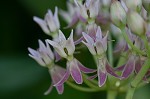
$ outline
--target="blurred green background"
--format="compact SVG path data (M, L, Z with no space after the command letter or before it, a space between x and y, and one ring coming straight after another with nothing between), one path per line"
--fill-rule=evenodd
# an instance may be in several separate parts
M0 99L63 99L92 99L94 96L94 99L105 99L105 92L95 93L86 93L78 91L75 90L66 85L65 86L65 90L63 94L64 95L58 95L55 89L47 96L42 95L48 88L50 84L50 77L48 71L47 73L47 69L40 66L33 60L29 57L28 58L28 53L27 49L28 47L37 48L38 44L37 40L39 39L43 40L49 37L43 33L39 26L34 22L33 21L33 16L38 16L43 18L48 9L50 9L54 10L55 6L57 6L62 9L66 9L66 0L3 0L0 4L0 13L1 11L0 18ZM135 99L149 99L150 94L148 94L150 91L148 87L145 87L141 90L137 91ZM62 27L66 26L62 19L60 19ZM84 62L84 64L91 64L90 61L86 61L88 62ZM139 96L143 96L142 98ZM87 60L89 59L84 59Z

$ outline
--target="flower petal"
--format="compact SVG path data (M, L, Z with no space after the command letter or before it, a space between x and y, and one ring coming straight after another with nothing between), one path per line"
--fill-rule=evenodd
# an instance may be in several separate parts
M56 24L55 24L53 15L51 10L48 10L48 14L47 12L45 19L49 27L51 32L55 32L57 29Z
M92 44L91 46L90 44L83 41L81 42L86 45L91 53L91 54L96 55L96 52Z
M75 50L75 46L73 40L73 29L70 35L70 36L66 42L66 46L68 53L68 55L73 55L73 54Z
M77 63L76 59L71 60L73 61L68 62L68 64L70 67L70 72L72 77L75 81L77 84L82 84L83 82L82 75Z
M59 30L59 40L62 41L66 41L66 37L65 36L61 30Z
M102 87L105 83L107 79L107 73L102 71L101 69L98 69L98 83L99 87Z
M45 40L51 45L52 45L57 52L60 56L65 58L67 56L66 53L65 53L63 48L57 43L51 40L47 40L49 39Z
M128 78L134 70L135 68L135 61L134 56L131 56L128 61L127 64L126 64L122 74L121 76L123 78L121 79Z
M96 41L99 40L103 39L102 38L102 35L101 28L98 26L96 34Z
M91 69L86 67L77 60L78 64L79 67L82 72L87 73L93 73L97 71L95 69Z
M53 89L53 85L52 83L46 92L44 92L44 95L48 95L52 90Z
M117 67L116 66L115 71L120 71L124 70L125 66L126 65L122 65L122 66Z
M45 33L49 35L50 32L45 21L40 18L39 18L35 16L34 15L33 19L42 29Z
M113 76L117 78L120 78L120 76L115 73L114 69L110 66L108 62L107 61L106 68L107 73L108 73Z
M60 80L58 80L60 81L55 84L54 85L54 86L58 86L63 84L69 77L70 76L69 67L67 67L67 70L65 74L63 75L62 76Z
M79 39L74 42L75 45L78 45L84 38L82 35Z
M59 85L61 86L56 86L56 87L58 94L62 94L64 90L64 85Z
M87 34L84 32L82 32L83 37L84 37L88 44L93 45L94 44L94 40Z
M90 76L86 79L91 80L92 80L96 78L98 75L96 74L92 76Z
M54 20L56 25L59 30L60 26L60 25L58 17L58 9L59 8L55 7Z
M75 13L72 18L71 22L69 23L67 27L64 28L70 28L77 24L79 21L79 19L77 13Z

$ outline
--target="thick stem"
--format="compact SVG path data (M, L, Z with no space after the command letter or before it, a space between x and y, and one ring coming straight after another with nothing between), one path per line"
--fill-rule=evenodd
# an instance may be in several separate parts
M136 88L130 86L130 87L127 92L126 99L133 99L133 96Z
M116 99L117 93L117 91L112 90L108 90L107 93L107 99Z
M146 50L147 56L150 57L150 49L148 41L145 35L141 36L141 37L144 42L144 43Z
M147 59L141 69L138 73L135 78L131 83L131 86L135 88L137 87L140 82L143 78L144 76L147 72L150 67L150 59Z
M131 83L131 85L127 92L126 99L132 99L134 94L135 90L139 84L141 80L142 80L144 76L147 72L150 67L150 59L147 59L146 61L139 72L136 76L135 78Z

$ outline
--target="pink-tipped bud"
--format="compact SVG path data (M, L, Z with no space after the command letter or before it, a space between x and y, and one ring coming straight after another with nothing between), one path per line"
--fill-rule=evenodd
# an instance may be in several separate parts
M145 22L141 16L136 12L130 11L129 13L128 11L127 18L127 22L128 26L132 32L133 33L140 36L141 35L145 34L146 30L145 26Z
M126 24L126 13L124 9L119 1L113 1L110 8L110 13L112 22L118 27L123 26L127 25Z

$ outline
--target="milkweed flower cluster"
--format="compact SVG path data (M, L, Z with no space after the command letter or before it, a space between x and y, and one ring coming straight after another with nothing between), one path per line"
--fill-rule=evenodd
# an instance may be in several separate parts
M83 89L88 89L88 91L98 91L105 90L107 91L116 90L116 93L127 92L126 99L131 99L134 93L134 91L131 92L130 90L135 90L139 84L146 85L145 82L149 82L150 70L150 13L149 9L150 5L150 0L91 0L67 0L68 11L61 10L55 7L54 15L50 9L46 14L44 19L33 17L34 20L41 28L46 34L52 37L52 39L46 39L45 44L39 39L39 48L36 50L29 48L28 49L30 53L29 56L39 63L42 67L47 67L52 81L48 91L45 92L45 94L49 94L54 86L61 95L64 90L64 84L66 83L72 87L78 89L82 91L87 91ZM95 66L90 68L82 64L75 56L77 45L79 50L87 48L91 54L91 58L95 60ZM67 39L65 36L65 31L64 34L60 28L60 23L58 17L58 12L66 22L67 22L68 26L64 29L72 29L69 37ZM57 65L57 62L64 58L66 61L66 68ZM83 86L78 86L78 84L82 84L85 83ZM81 56L82 58L86 58L85 56ZM78 55L80 56L80 52Z

